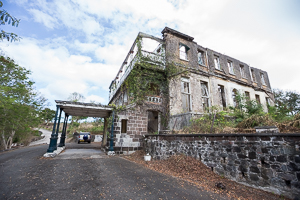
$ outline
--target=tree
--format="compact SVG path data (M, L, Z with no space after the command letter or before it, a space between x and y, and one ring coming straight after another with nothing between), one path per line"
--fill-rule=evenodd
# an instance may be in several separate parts
M10 15L6 10L2 9L0 11L0 24L2 25L6 25L7 22L8 26L10 24L13 26L18 27L20 20ZM6 38L9 42L9 40L14 41L19 41L20 39L20 38L17 34L13 33L8 33L3 30L1 30L0 35L1 40L5 39ZM0 8L2 8L3 4L1 0L0 3Z
M8 58L1 56L0 59L0 136L1 134L0 143L1 141L5 149L10 148L12 142L14 138L20 140L24 139L29 136L31 132L31 128L37 126L40 122L40 118L37 117L46 100L40 96L34 91L33 86L34 82L30 81L29 77L30 71L18 65L12 60Z
M75 102L80 102L85 100L85 98L82 94L75 92L74 92L69 95L68 100Z
M76 92L74 92L70 94L68 98L68 100L75 102L79 102L84 101L85 97L81 94ZM77 124L78 122L78 121L83 119L87 119L87 117L77 116L72 116L72 119L71 124L73 123L73 119Z
M275 89L273 90L275 101L275 106L273 107L269 107L269 112L273 117L274 118L278 120L282 119L288 116L293 116L298 113L299 113L300 109L300 93L298 93L295 91L284 91L279 89Z
M48 109L50 108L46 108L42 110L41 111L41 112L39 116L40 116L43 121L47 121L46 122L48 126L49 121L52 121L55 117L56 111L54 110Z

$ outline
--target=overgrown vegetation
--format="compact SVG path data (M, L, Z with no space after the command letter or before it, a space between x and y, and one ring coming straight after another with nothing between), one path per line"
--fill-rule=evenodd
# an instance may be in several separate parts
M254 132L254 126L277 126L281 132L300 131L300 94L296 92L286 91L276 89L274 90L275 102L275 106L268 106L268 112L265 113L261 104L256 101L248 99L244 94L237 93L235 99L236 103L236 107L230 107L226 111L216 107L211 107L211 112L199 118L192 119L190 126L184 128L183 132L194 133L215 133L238 132Z

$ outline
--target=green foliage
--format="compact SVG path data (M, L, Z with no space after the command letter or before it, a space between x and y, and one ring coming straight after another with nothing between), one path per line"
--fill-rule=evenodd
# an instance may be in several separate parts
M284 121L288 119L289 119L300 111L300 94L296 92L279 90L280 89L275 89L273 90L275 101L275 106L273 107L269 107L269 112L270 114L275 120L280 121Z
M39 115L40 117L44 122L45 120L47 124L55 118L56 111L54 110L48 109L50 108L46 108L42 110L41 111Z
M211 106L211 112L208 114L206 114L199 118L195 118L191 120L191 124L189 127L185 127L184 130L185 132L196 133L217 133L222 132L223 128L234 125L234 122L231 117L230 117L228 112L224 111L219 108L215 106Z
M2 25L6 25L6 24L10 25L11 24L13 26L18 27L20 20L10 15L6 10L2 9L0 11L0 24ZM3 30L1 30L0 35L1 40L6 39L9 41L19 41L20 39L20 37L14 33L8 33ZM0 7L4 6L3 5L2 1L0 1Z
M11 141L14 137L18 137L20 141L27 138L32 132L30 127L34 127L40 124L41 120L38 116L46 100L40 96L34 91L33 86L34 82L30 81L29 77L30 71L18 65L12 60L8 58L1 56L0 59L0 131L2 143L5 147L3 148L10 147L9 141Z
M253 115L264 115L264 113L262 105L259 103L257 101L248 99L245 95L238 92L237 91L235 101L236 99L236 107L228 107L233 111L231 114L235 119L237 123L238 123L249 117Z
M74 92L70 94L68 98L69 101L76 102L80 102L84 101L85 97L81 94L76 92ZM86 119L89 117L77 116L72 116L71 119L71 121L72 119L71 124L74 122L76 122L76 123L81 120Z

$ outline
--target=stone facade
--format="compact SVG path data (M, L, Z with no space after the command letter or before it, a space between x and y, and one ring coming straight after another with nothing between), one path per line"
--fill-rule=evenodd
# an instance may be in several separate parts
M212 106L223 108L235 105L235 96L237 92L247 95L250 99L259 101L267 111L267 103L273 105L273 96L267 72L256 68L251 67L245 63L207 48L202 47L195 42L194 38L167 27L162 31L163 39L148 35L140 32L137 38L142 39L141 44L148 44L149 41L156 43L156 48L150 49L141 49L138 54L137 40L136 39L110 86L109 103L112 104L126 106L128 112L119 113L115 128L116 133L115 146L130 147L138 145L129 138L140 137L145 134L150 133L157 133L161 130L179 130L189 125L191 119L198 116L202 116L206 113L210 111ZM156 94L145 97L145 102L141 105L137 105L131 101L131 97L123 86L132 71L141 62L146 62L154 66L155 73L163 74L164 70L171 66L178 66L182 71L175 75L172 79L164 76L165 81L169 80L167 87L167 91L163 95L162 88ZM127 125L127 130L122 130L122 119L126 119ZM148 60L141 61L139 58L147 56ZM140 116L139 121L135 118ZM147 83L150 85L154 83Z
M147 153L150 153L154 159L165 159L172 155L179 154L183 154L194 157L202 162L218 174L244 184L256 187L292 198L297 197L300 193L300 134L258 133L254 134L201 134L179 135L146 135L145 140L145 148Z

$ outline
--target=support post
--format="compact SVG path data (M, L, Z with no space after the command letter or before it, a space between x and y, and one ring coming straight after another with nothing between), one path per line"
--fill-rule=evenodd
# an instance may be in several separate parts
M60 107L57 104L56 108L57 107L54 121L53 128L50 140L49 147L47 150L47 152L52 153L54 153L52 152L56 149L57 141L57 135L55 133L56 124L58 111Z
M65 114L64 125L63 123L63 128L61 136L59 145L58 146L58 147L62 147L65 146L66 131L67 127L67 123L69 115L67 114Z
M56 146L55 144L55 150L57 150L57 142L59 129L61 117L62 109L60 109L60 112L57 126L56 133L56 144L55 142Z
M115 113L113 110L112 116L112 120L111 131L110 142L110 146L109 151L114 151L113 144L114 136L113 132L114 134L114 117Z
M108 123L106 116L104 119L104 125L103 136L102 143L102 147L105 147L107 144L107 133L106 135L107 131L107 127Z

